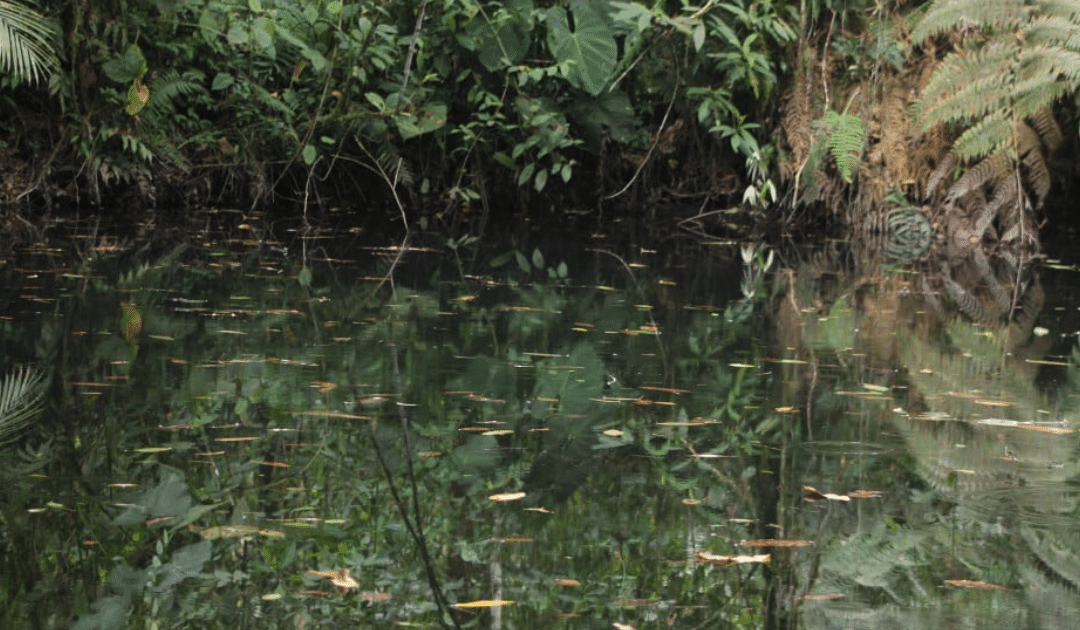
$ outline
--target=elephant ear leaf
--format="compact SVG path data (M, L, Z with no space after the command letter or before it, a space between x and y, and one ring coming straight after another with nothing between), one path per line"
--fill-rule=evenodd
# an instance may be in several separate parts
M598 96L612 79L617 60L617 46L610 28L601 15L588 4L581 2L572 3L570 14L564 7L551 7L546 13L548 47L559 64L567 64L566 78L574 85L594 96ZM573 26L570 21L572 16Z

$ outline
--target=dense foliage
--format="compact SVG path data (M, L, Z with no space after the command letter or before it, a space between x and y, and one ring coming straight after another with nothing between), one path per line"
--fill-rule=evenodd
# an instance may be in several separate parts
M49 207L58 199L100 205L107 199L141 206L217 202L255 205L274 199L310 206L326 202L370 209L393 197L411 210L455 228L483 226L488 216L541 209L594 210L610 203L673 202L776 211L806 206L834 211L855 199L863 215L884 205L889 191L929 198L951 163L933 176L955 137L960 160L999 150L1022 162L1031 182L986 193L1018 207L1023 190L1043 201L1050 187L1049 158L1059 126L1048 106L1075 92L1071 42L1078 26L1067 3L1012 3L1010 11L986 12L979 3L887 3L866 1L710 0L702 4L570 0L494 2L427 0L388 4L371 0L298 3L275 0L161 0L137 2L44 3L37 9L0 2L1 99L15 115L4 119L2 201ZM955 27L954 12L966 23L986 26L978 35ZM975 82L984 59L994 67ZM1002 180L1003 167L980 170ZM979 56L964 51L987 43ZM910 157L899 152L915 141Z

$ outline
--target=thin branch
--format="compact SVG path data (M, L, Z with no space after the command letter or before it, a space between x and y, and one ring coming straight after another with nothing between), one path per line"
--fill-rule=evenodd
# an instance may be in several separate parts
M622 189L602 198L608 200L618 197L627 191L634 183L642 171L649 161L660 140L660 136L666 126L669 116L674 104L679 89L676 87L660 125L657 131L657 136L646 155L631 178Z
M398 108L404 100L405 93L411 73L411 66L414 58L426 8L427 0L422 0L415 24L403 68L403 76L398 99Z

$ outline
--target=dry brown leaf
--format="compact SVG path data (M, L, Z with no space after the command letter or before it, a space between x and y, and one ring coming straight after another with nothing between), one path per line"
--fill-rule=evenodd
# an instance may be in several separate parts
M846 494L851 498L855 499L859 499L876 498L882 496L882 492L874 490L856 490Z
M344 589L354 589L358 587L358 583L352 578L349 569L340 569L329 571L322 571L308 570L306 573L328 579L333 584L339 588Z

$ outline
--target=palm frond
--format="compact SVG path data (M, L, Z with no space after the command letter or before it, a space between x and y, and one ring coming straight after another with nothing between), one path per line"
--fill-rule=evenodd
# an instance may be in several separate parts
M25 427L41 409L45 390L45 373L40 368L23 366L0 380L0 446L14 438L15 434Z
M55 20L49 20L34 10L22 5L0 0L0 68L14 76L36 82L52 73L59 65L56 52L58 48L59 30Z

